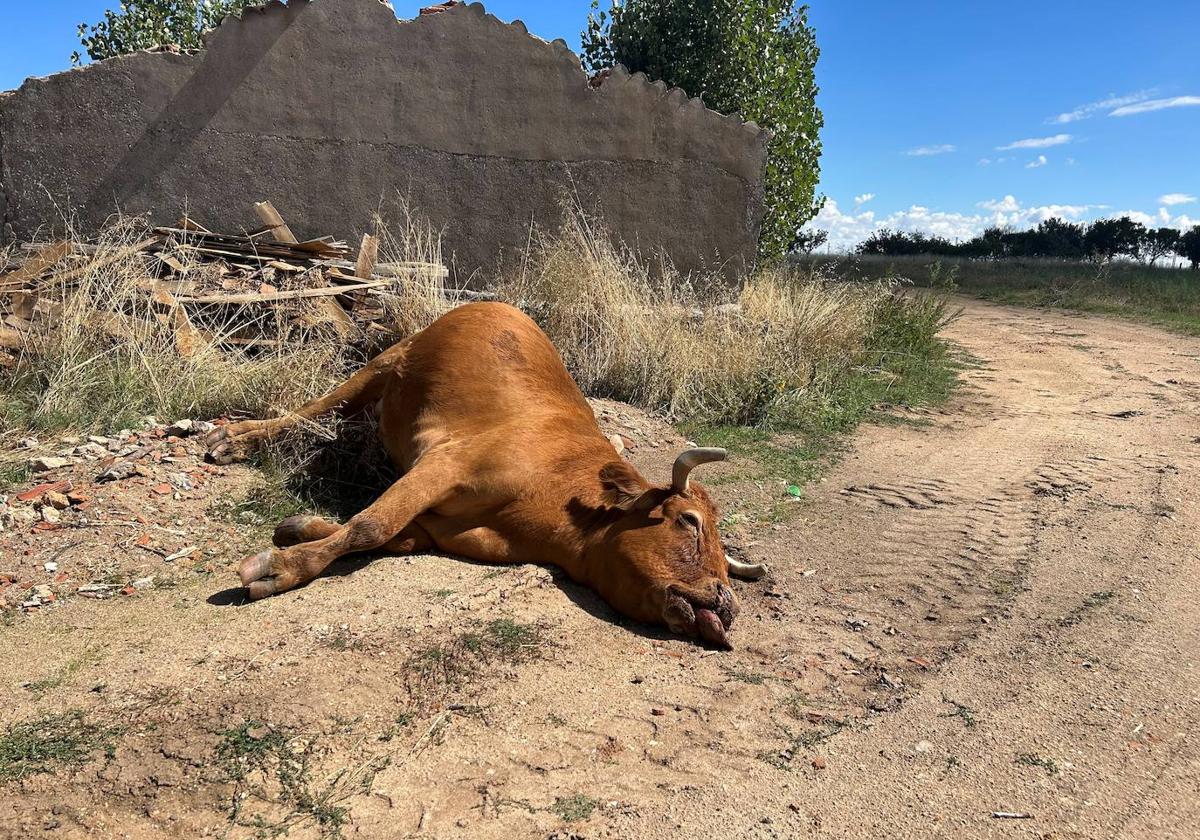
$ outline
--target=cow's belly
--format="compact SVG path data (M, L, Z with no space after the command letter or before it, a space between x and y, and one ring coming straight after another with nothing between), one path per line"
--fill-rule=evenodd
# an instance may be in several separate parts
M507 539L489 527L465 523L452 517L433 515L418 516L417 522L430 536L441 551L480 562L504 564L531 562L531 558L519 556Z

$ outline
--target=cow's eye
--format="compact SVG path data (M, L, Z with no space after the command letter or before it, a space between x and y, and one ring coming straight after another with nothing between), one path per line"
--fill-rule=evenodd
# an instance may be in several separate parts
M700 515L693 511L684 511L679 516L680 521L693 528L699 533L702 529L703 521Z

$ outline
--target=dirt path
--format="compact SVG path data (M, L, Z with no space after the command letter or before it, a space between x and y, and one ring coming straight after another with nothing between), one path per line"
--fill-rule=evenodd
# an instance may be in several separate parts
M0 724L76 709L94 725L92 751L75 767L0 785L0 835L242 837L286 827L292 836L519 838L896 837L1195 837L1200 818L1200 499L1200 342L1113 321L966 303L950 336L983 362L951 405L916 424L869 428L787 524L751 533L750 555L773 563L770 580L738 586L744 603L733 654L715 653L616 620L599 600L535 567L498 570L435 557L385 558L259 605L237 606L228 572L110 602L74 599L0 629ZM664 469L678 439L610 406L604 422L635 438L634 460L651 471ZM734 461L714 483L724 501L749 491Z

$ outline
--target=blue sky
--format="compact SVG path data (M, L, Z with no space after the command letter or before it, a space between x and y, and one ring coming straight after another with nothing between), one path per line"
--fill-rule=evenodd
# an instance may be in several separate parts
M823 53L818 72L826 121L821 191L830 199L817 224L832 230L835 243L849 244L882 225L967 237L990 223L1029 225L1052 214L1079 220L1131 211L1147 223L1187 226L1200 222L1200 3L1195 0L1009 0L1002 4L965 3L958 0L814 0L811 12ZM119 0L0 0L0 91L17 87L25 77L65 69L76 46L75 26L98 18ZM578 45L590 0L491 0L488 10L504 19L522 18L537 35ZM413 16L422 2L394 1L399 16Z

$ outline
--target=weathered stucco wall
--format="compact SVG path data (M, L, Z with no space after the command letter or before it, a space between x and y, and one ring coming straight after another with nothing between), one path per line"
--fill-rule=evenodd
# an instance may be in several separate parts
M298 234L354 237L368 227L371 213L398 190L446 233L446 247L461 277L493 267L501 251L524 248L531 223L554 224L561 216L561 197L569 190L589 211L599 211L619 238L644 250L663 249L685 271L722 265L733 271L753 258L761 214L761 186L767 138L758 127L708 110L696 99L620 71L594 90L567 45L532 38L521 23L503 24L477 4L402 22L379 0L295 0L250 10L218 27L200 54L139 53L26 83L15 93L0 95L0 237L28 239L72 210L84 228L94 228L118 208L170 223L186 208L194 217L223 230L257 226L249 211L254 201L271 199Z

